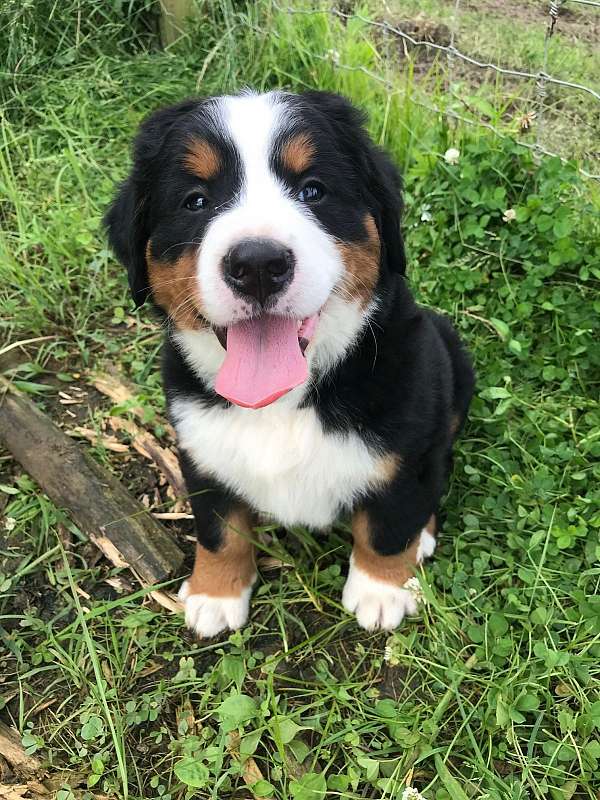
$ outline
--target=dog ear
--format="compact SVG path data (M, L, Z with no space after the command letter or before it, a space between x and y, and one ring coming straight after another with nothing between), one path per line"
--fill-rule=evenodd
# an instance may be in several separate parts
M403 207L401 191L401 179L397 169L388 155L373 143L364 127L366 118L365 114L352 105L346 98L334 93L309 91L303 94L304 100L323 114L333 127L337 141L342 149L358 167L360 175L364 199L375 219L382 244L382 261L389 270L403 274L406 270L406 259L400 224Z
M104 218L104 225L108 234L109 243L118 259L127 268L130 291L136 307L142 306L150 292L148 282L145 249L148 238L146 220L146 194L134 176L135 170L120 187L118 193Z
M200 100L188 100L173 106L162 109L154 113L143 122L135 139L133 150L133 165L130 175L121 185L103 220L110 244L118 259L127 268L130 291L136 307L141 306L150 294L146 258L146 248L150 233L148 222L149 205L155 160L159 155L169 132L176 121L199 104Z
M368 177L370 193L379 212L380 228L380 234L383 244L384 256L389 270L404 275L406 271L406 258L403 238L401 231L401 219L403 208L403 204L401 192L401 180L398 170L387 154L369 141L370 150L365 153L367 164L364 172Z

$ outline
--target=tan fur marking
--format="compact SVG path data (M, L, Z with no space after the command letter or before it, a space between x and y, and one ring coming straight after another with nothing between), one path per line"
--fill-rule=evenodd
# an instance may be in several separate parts
M458 414L453 414L451 418L450 425L450 430L451 436L455 436L460 426L460 419Z
M252 538L252 522L249 512L237 511L229 515L223 525L222 542L218 550L213 552L197 544L196 557L193 571L189 580L189 594L203 594L213 597L239 597L244 589L250 586L256 573L256 568Z
M371 545L370 529L368 516L365 511L356 511L352 520L352 532L354 541L353 556L355 565L372 578L392 584L399 587L403 587L407 580L415 574L418 565L417 554L420 542L420 531L415 537L406 550L398 554L387 556L379 555ZM427 524L426 529L430 534L435 535L435 515L432 515Z
M315 148L307 133L300 133L292 138L283 145L281 157L283 165L289 170L295 174L299 174L305 171L311 164L315 154Z
M165 262L153 258L151 252L151 242L147 242L146 255L149 282L155 302L167 313L177 328L181 330L197 330L208 325L201 314L202 306L196 279L196 252L186 252L175 262Z
M353 298L358 299L364 307L370 300L379 276L381 244L375 221L371 215L366 215L364 222L367 233L367 239L356 243L341 243L337 245L345 266L346 272L344 283L344 296L348 293Z
M426 531L435 537L437 533L437 523L436 518L434 514L432 514L426 526Z
M218 173L221 167L221 160L218 151L207 142L203 140L194 138L188 145L188 151L184 160L185 165L198 177L203 180L207 180L215 177Z
M401 464L401 458L396 454L388 453L380 458L376 468L377 470L377 482L385 485L390 483L395 477Z

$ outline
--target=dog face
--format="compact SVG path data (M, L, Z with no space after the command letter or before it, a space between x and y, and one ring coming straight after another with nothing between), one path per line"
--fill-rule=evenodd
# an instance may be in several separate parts
M239 337L286 338L293 319L302 352L319 326L320 315L330 302L351 309L356 319L367 316L383 279L392 272L404 272L404 257L399 225L401 207L399 179L389 159L372 144L364 130L360 113L340 96L314 92L298 95L275 92L189 101L153 114L142 126L135 144L133 170L105 218L112 248L127 267L133 298L139 306L149 295L179 331L213 328L223 345L234 341L233 331L245 322L249 323ZM251 321L269 319L271 328L250 331Z

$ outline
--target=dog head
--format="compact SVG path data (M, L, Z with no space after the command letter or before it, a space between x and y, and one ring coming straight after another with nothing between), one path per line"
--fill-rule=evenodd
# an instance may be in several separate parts
M130 288L137 306L150 297L179 332L208 331L212 337L238 353L238 361L292 357L290 339L295 337L301 353L315 351L317 342L336 336L339 345L328 350L339 355L352 341L372 311L382 284L394 272L404 273L405 263L400 228L401 201L399 176L387 156L373 145L364 129L362 116L344 97L313 91L301 95L273 92L189 101L158 111L143 123L135 143L133 168L105 218L111 245L128 271Z

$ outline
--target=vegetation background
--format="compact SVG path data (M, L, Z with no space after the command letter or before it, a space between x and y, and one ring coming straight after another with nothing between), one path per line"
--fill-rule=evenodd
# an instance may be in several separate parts
M599 184L580 175L578 167L598 172L599 118L593 98L550 87L544 117L544 145L573 159L533 158L537 124L535 86L448 63L445 54L408 46L364 18L412 30L415 38L449 44L455 3L433 0L327 6L220 0L202 3L183 40L164 51L159 45L157 0L4 0L0 10L0 367L5 377L31 396L69 432L86 431L95 457L112 469L153 510L168 511L174 504L158 471L137 456L125 431L111 432L111 418L140 421L168 446L157 367L161 332L145 311L132 312L124 274L106 248L99 221L117 182L127 175L131 137L149 111L188 95L229 92L247 84L258 89L315 87L343 92L368 112L370 132L393 153L404 174L410 282L419 300L450 315L474 354L479 381L469 423L459 445L436 559L422 572L423 614L391 635L366 635L339 606L350 543L345 523L318 539L306 530L271 531L249 626L227 638L197 642L185 631L181 616L170 614L104 558L4 452L0 461L0 716L19 731L23 747L41 763L40 773L27 781L0 758L0 797L116 798L409 798L518 800L600 798L600 513ZM464 0L460 20L460 48L484 59L537 71L544 55L545 2ZM566 2L548 52L551 74L598 87L598 42L600 8ZM91 385L94 371L115 368L136 386L134 399L112 404ZM485 120L505 135L458 122L430 106ZM166 523L189 554L193 546L189 520Z

